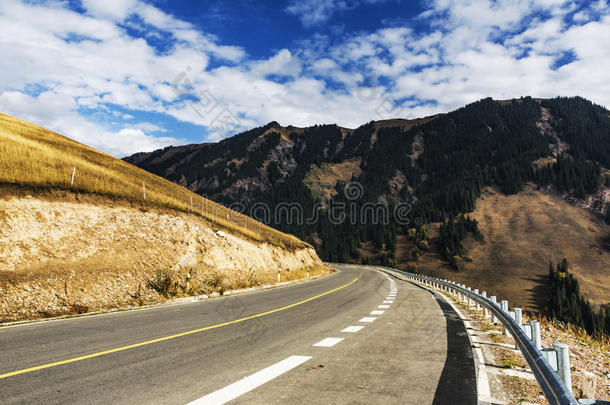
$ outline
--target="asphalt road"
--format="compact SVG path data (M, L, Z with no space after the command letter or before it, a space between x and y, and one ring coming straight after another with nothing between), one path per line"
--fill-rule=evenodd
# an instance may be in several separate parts
M323 279L274 289L185 304L0 328L0 403L173 403L221 403L227 400L243 404L294 403L314 403L467 404L476 402L475 373L470 345L464 328L451 309L426 290L362 266L340 266L341 271Z

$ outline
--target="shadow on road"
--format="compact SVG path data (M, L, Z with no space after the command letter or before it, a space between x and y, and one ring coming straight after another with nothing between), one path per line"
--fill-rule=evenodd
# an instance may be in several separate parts
M447 325L447 355L443 370L434 397L433 404L477 404L477 399L476 376L475 372L472 348L464 324L452 307L436 294L434 296L443 312Z

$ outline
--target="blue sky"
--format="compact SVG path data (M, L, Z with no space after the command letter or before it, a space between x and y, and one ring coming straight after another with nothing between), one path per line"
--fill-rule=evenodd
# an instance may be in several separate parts
M606 0L584 1L552 0L277 0L273 1L77 0L2 0L0 12L0 111L37 123L119 157L170 145L215 141L269 121L302 126L329 122L353 128L373 119L412 118L448 111L487 96L501 99L524 96L580 95L610 107L610 7Z

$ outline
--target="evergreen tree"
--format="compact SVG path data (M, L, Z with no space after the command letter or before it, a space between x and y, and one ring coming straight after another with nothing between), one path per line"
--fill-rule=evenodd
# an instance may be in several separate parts
M590 334L595 336L599 336L604 334L610 336L610 316L609 307L596 313L593 309L589 301L585 300L580 291L578 282L572 273L569 272L569 265L565 258L554 267L552 263L549 263L549 293L546 310L548 315L563 322L570 323L583 328Z

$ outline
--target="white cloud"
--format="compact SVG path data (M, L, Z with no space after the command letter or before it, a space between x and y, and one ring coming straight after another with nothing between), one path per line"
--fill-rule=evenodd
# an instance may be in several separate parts
M422 33L407 27L392 27L345 37L339 41L317 34L293 48L278 50L273 56L259 60L251 59L240 46L226 45L217 38L142 1L84 1L85 15L66 9L64 3L25 4L15 0L5 0L0 3L0 54L0 110L32 121L118 156L180 142L180 135L157 137L164 128L135 119L139 112L157 113L207 128L213 140L272 120L300 126L331 122L351 128L373 119L401 116L407 118L448 111L483 97L508 98L529 95L542 97L579 94L601 104L610 105L610 75L604 67L610 65L610 10L604 0L576 9L564 0L431 0L417 22L430 28ZM336 13L374 0L322 2L307 0L291 4L293 14L312 23ZM131 37L117 23L136 15L175 42L161 54L142 38ZM127 122L113 130L88 115L79 114L84 108L112 114L112 122L121 118ZM574 54L576 60L554 69L558 57L566 53ZM228 131L216 128L228 117L231 124ZM182 92L199 97L200 102L187 101ZM571 17L580 21L570 26Z
M96 0L82 0L83 7L93 16L111 19L115 21L121 21L125 19L136 4L135 0L106 0L102 1Z
M72 97L51 92L45 92L35 97L16 91L8 91L0 94L0 111L34 123L70 137L78 141L116 156L121 157L141 151L151 151L172 144L182 144L184 140L171 137L156 137L145 133L163 131L161 127L148 123L139 123L117 131L109 131L87 120L76 112L77 105Z
M301 62L295 57L291 53L288 49L283 49L267 60L254 62L251 67L251 72L256 76L264 77L268 75L288 76L297 77L301 71Z
M297 16L305 27L310 27L327 21L333 17L336 13L352 9L364 4L373 4L383 2L389 0L291 0L286 9L287 13Z

